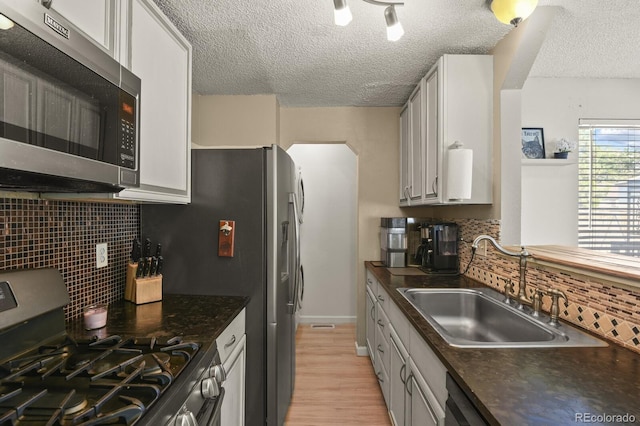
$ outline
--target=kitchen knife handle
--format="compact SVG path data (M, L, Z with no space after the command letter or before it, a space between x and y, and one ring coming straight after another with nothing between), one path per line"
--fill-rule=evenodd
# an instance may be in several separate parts
M163 256L158 256L157 259L156 275L160 275L162 273L163 265L164 259L163 261Z
M144 267L145 261L145 259L141 257L138 261L138 263L136 273L136 278L141 278L143 275L144 270L145 266Z
M151 257L149 273L149 276L155 276L157 273L158 258L156 257Z
M143 257L149 257L151 254L151 241L148 237L145 241L143 255Z

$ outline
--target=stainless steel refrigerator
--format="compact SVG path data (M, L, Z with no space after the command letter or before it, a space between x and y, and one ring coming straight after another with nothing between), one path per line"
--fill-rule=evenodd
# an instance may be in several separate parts
M141 205L141 236L161 244L164 261L163 293L250 296L246 314L246 334L247 338L245 419L247 425L282 425L290 403L295 381L295 311L298 305L299 269L299 225L295 181L295 165L285 150L275 146L247 149L205 149L192 151L192 202L188 205ZM220 220L235 221L234 257L218 257L219 225Z

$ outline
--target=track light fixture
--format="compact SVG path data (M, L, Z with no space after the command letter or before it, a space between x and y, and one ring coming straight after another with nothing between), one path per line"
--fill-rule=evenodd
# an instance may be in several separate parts
M352 18L352 14L347 4L346 5L346 0L334 0L334 21L336 25L343 26L347 25L351 22Z
M505 24L510 24L516 26L521 22L531 15L537 6L538 0L491 0L491 10L499 21Z
M395 10L395 6L401 6L405 4L402 2L390 2L374 0L361 0L374 5L386 6L384 13L384 15L387 27L387 39L390 41L397 41L404 35L404 29L399 21ZM334 0L334 21L336 25L345 26L351 22L352 18L351 12L345 0Z

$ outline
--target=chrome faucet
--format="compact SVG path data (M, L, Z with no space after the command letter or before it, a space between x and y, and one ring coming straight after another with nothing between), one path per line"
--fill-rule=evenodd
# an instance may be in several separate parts
M500 252L508 256L519 257L519 285L517 299L518 308L522 309L522 305L532 305L533 301L527 296L526 285L526 267L527 257L530 255L523 245L519 252L507 250L500 245L498 243L494 238L488 235L480 235L474 239L471 247L474 254L477 249L479 243L483 240L487 240Z

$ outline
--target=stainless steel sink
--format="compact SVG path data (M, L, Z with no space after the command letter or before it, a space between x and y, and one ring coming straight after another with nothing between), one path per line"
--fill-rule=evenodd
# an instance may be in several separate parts
M552 326L548 324L549 317L543 314L535 319L530 313L531 309L520 310L503 302L504 296L496 291L487 288L469 289L432 289L402 288L397 290L411 303L434 328L448 344L455 347L474 348L511 348L534 347L586 347L609 346L605 342L566 324Z

